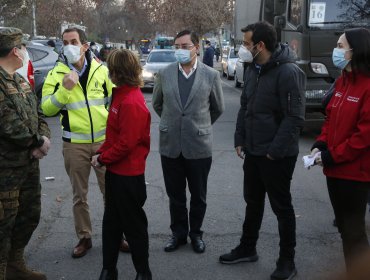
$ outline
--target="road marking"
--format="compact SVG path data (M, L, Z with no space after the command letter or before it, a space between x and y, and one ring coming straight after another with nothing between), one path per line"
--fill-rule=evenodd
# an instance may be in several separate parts
M221 79L222 84L226 85L226 86L231 88L232 89L236 92L240 93L241 95L242 90L239 89L234 87L235 86L230 85L224 81L222 80Z

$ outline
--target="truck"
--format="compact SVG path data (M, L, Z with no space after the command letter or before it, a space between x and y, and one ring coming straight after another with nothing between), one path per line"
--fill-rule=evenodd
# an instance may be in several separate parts
M333 49L336 45L339 36L343 33L346 28L359 27L364 27L369 28L370 10L370 1L366 0L252 0L236 0L235 3L232 38L236 51L242 43L243 39L242 28L255 22L264 20L274 25L277 31L278 40L288 44L295 54L295 63L305 72L307 79L307 83L305 91L306 101L306 113L311 113L322 112L322 108L321 101L327 90L340 74L340 70L334 66L331 58ZM235 86L240 85L242 77L238 74L235 78ZM236 67L240 69L240 60Z

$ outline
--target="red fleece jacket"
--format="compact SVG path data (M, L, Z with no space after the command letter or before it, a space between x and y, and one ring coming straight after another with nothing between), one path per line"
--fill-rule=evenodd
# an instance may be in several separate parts
M106 166L107 170L118 175L133 176L144 174L145 170L145 162L150 149L150 126L151 118L150 113L147 107L142 93L139 87L132 87L124 85L113 89L112 100L107 121L106 138L104 143L97 152L100 154L99 161Z
M353 73L345 73L337 80L335 90L326 110L327 114L327 118L323 126L321 134L317 139L318 143L324 143L327 149L322 152L322 158L324 166L324 174L329 177L359 181L370 182L370 77L357 73L353 83Z

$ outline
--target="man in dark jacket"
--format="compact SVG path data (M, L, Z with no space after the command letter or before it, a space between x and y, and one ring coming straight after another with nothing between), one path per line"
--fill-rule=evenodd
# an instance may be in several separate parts
M305 85L305 75L293 62L291 50L285 45L277 43L277 36L274 27L265 22L258 22L242 29L244 36L243 44L252 55L253 62L246 71L244 87L241 99L241 107L238 114L235 136L235 147L238 156L244 159L244 198L247 204L242 236L240 244L229 253L220 256L220 262L228 264L243 262L256 262L258 258L256 247L264 210L265 195L268 195L273 212L277 216L280 239L280 253L276 269L271 275L271 279L291 279L296 273L294 261L296 238L295 229L296 225L294 211L291 200L290 185L298 153L298 145L299 133L304 123L305 107L304 89Z
M213 62L215 51L213 47L211 45L210 41L206 40L205 43L206 44L205 47L206 48L203 59L203 63L213 68Z

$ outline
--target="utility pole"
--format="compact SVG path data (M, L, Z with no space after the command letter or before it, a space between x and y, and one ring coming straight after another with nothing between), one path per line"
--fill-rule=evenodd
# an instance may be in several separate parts
M36 37L37 36L36 23L36 0L33 0L32 3L32 19L33 33L33 37Z

